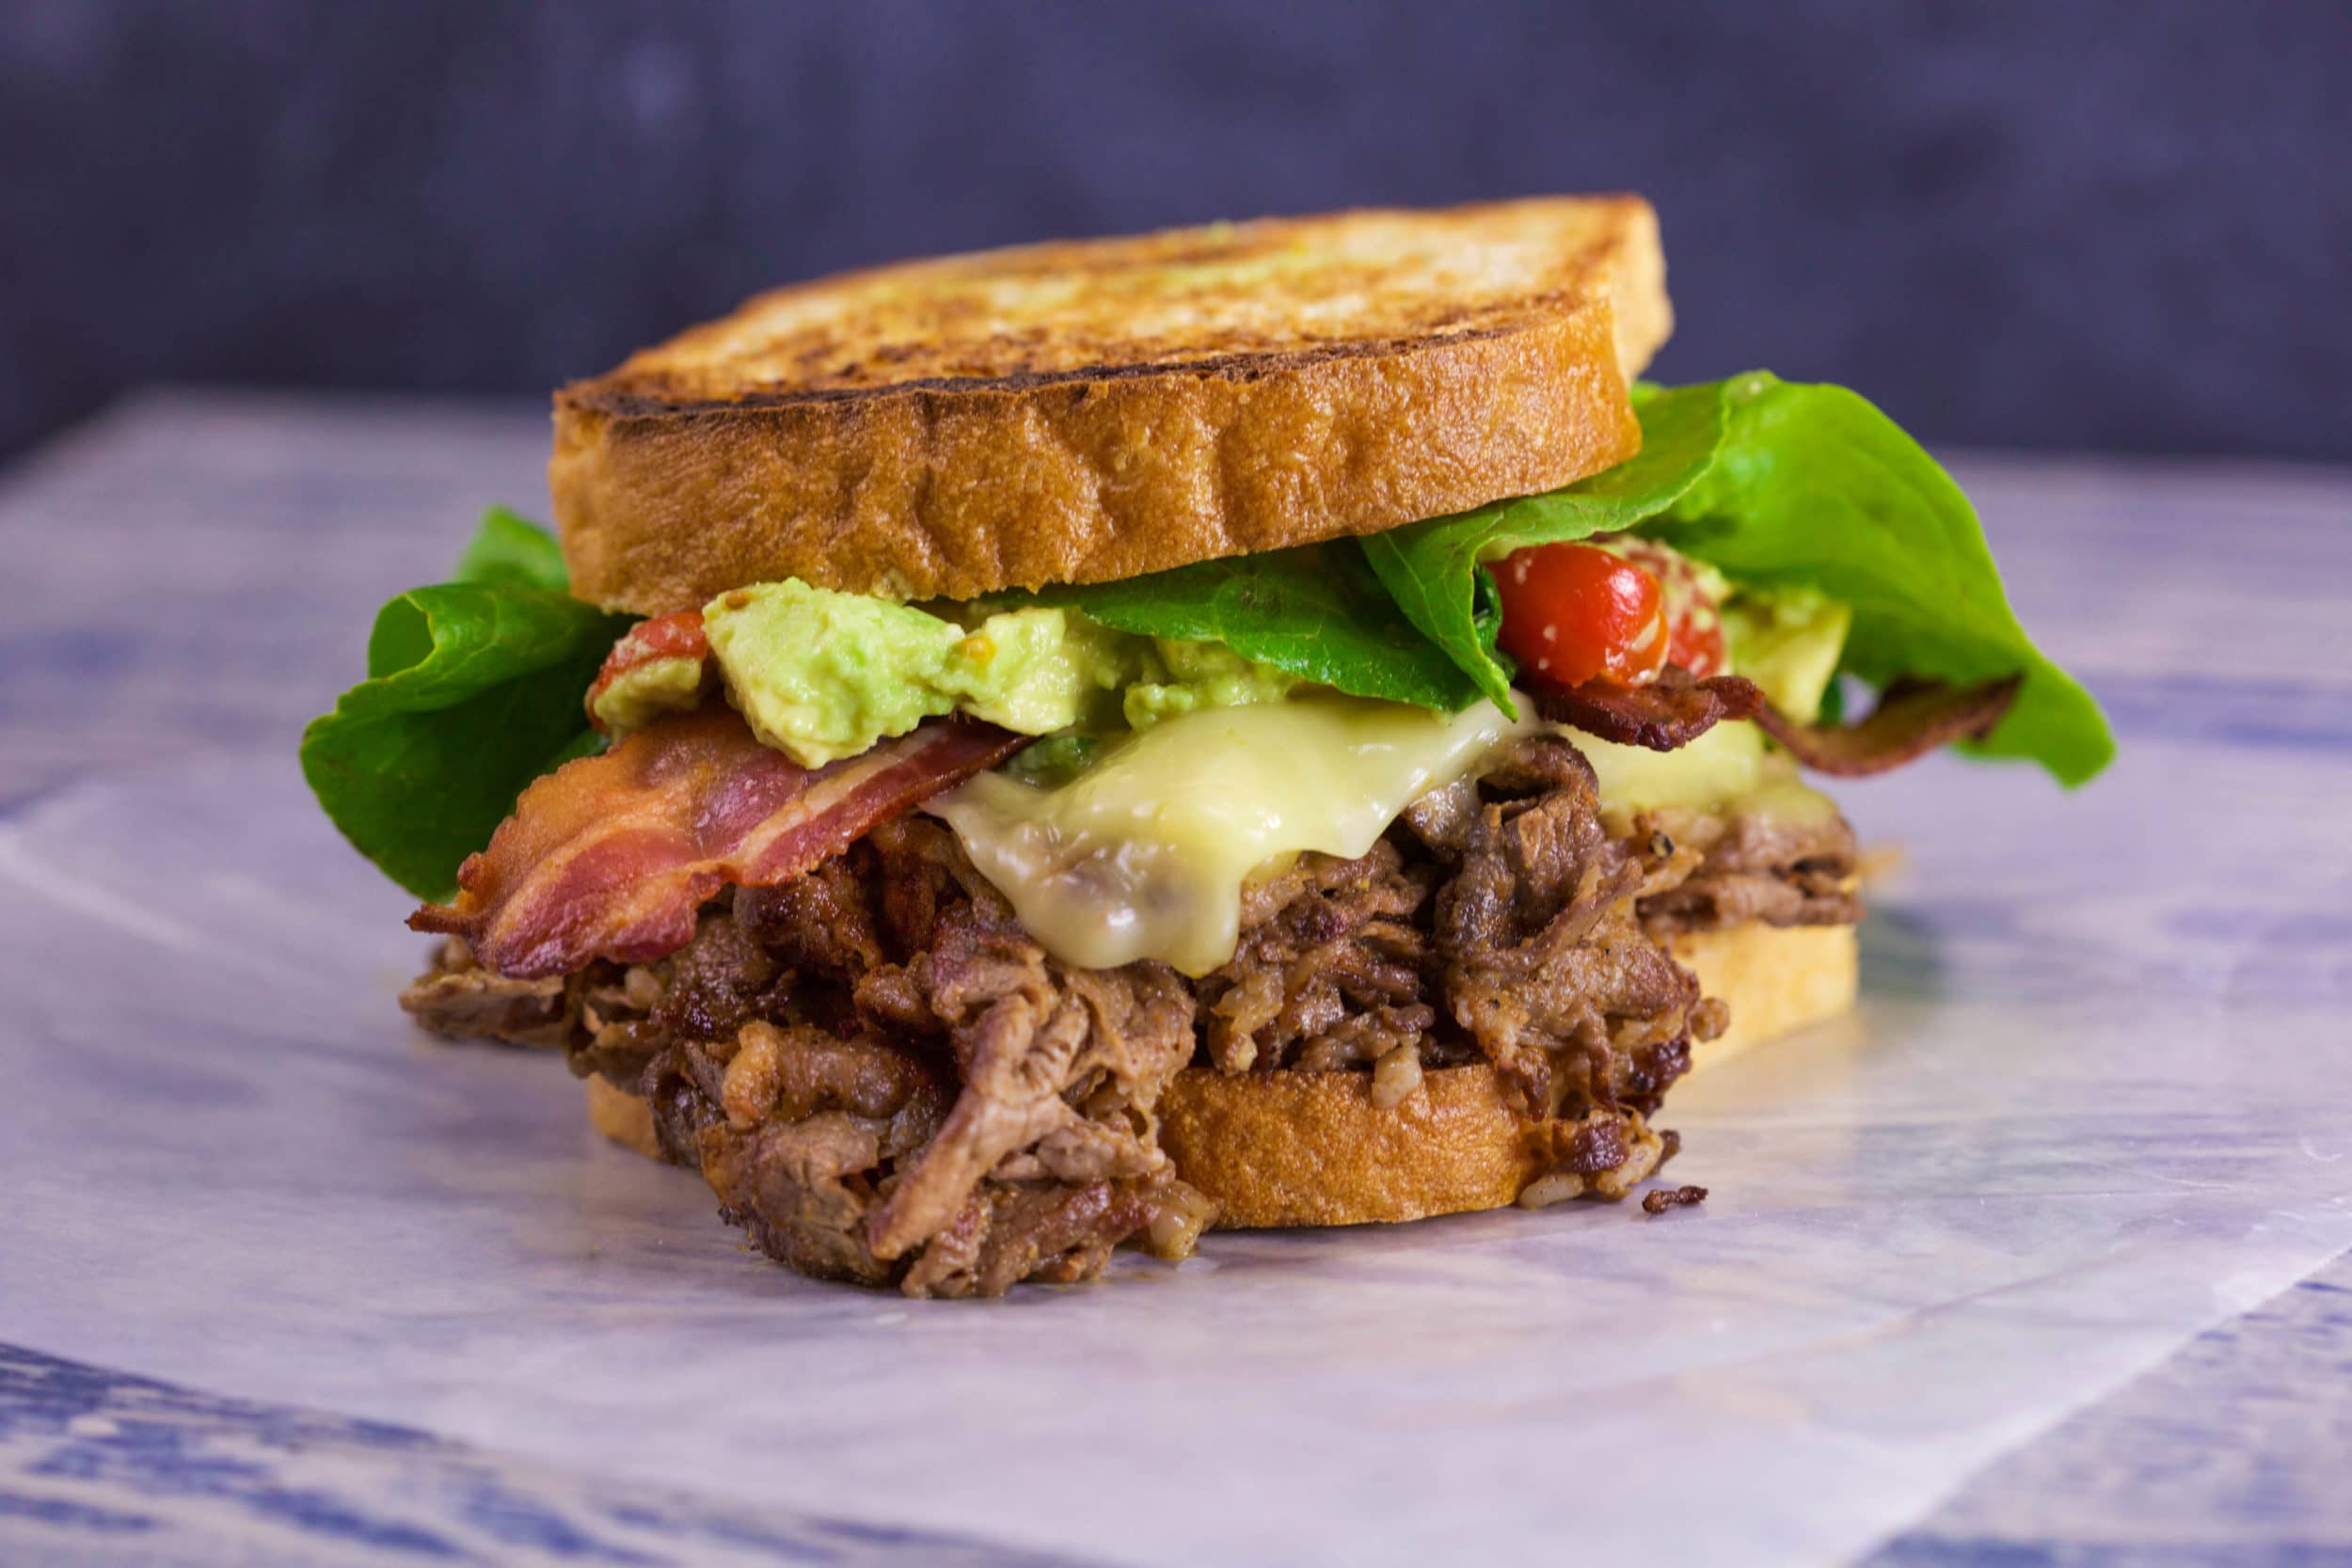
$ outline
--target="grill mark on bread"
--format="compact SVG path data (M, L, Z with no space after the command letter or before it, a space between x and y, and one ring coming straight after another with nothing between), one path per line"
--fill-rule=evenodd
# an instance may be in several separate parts
M721 398L660 391L668 378L641 374L644 388L614 389L609 378L572 382L556 394L559 406L595 411L619 420L687 420L748 411L811 405L826 406L906 396L1021 393L1076 384L1074 403L1084 403L1102 385L1168 376L1187 376L1250 384L1273 374L1341 360L1381 358L1441 344L1453 345L1506 337L1525 329L1526 322L1407 339L1340 341L1311 349L1218 355L1179 361L1089 364L1063 371L1019 371L1000 375L930 376L868 386L800 388L787 390L749 389Z

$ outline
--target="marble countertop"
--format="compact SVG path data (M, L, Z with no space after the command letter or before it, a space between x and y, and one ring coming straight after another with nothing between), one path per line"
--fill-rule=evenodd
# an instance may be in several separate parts
M181 778L208 793L188 822L270 839L278 779L300 725L358 669L372 610L389 591L436 577L487 500L539 510L546 422L537 410L341 397L163 392L137 398L0 473L0 868L16 878L18 931L44 891L86 904L108 895L103 866L72 879L98 824L159 822ZM20 1185L0 1211L0 1560L13 1562L500 1560L964 1562L1152 1560L1127 1544L1004 1524L982 1510L883 1510L845 1477L839 1512L821 1484L748 1495L598 1449L592 1465L533 1426L372 1398L365 1364L293 1381L267 1376L269 1361L201 1354L169 1279L63 1220L43 1227ZM2285 879L2250 864L2240 887L2224 879L2228 826L2164 813L2160 769L2129 776L2111 798L2153 837L2085 811L2042 816L2026 782L2009 775L1991 793L1989 854L2036 865L2014 896L2085 899L2070 854L2132 861L2108 918L2125 937L2160 909L2165 926L2093 957L2102 984L2170 985L2280 1020L2337 1108L2352 1075L2352 828L2326 806L2352 785L2352 658L2351 542L2352 470L1971 455L1952 465L1979 502L2026 625L2107 704L2126 750L2178 765L2183 790L2213 789L2233 768L2298 806L2306 832ZM2312 1200L2199 1232L2224 1272L2134 1326L2159 1353L2022 1392L1885 1492L1901 1509L1788 1535L1749 1560L1942 1563L2300 1563L2352 1559L2352 1266L2340 1241L2352 1180L2331 1118L2304 1132ZM1866 945L1866 985L1923 1018L1933 934L2027 922L2031 911L1966 906L1992 879L1933 881L1935 844L1915 887ZM2132 1176L2227 1196L2233 1181L2278 1181L2196 1148L2176 1166L2158 1149ZM585 1158L568 1142L533 1154L628 1208L644 1177ZM33 985L34 1006L0 1028L0 1060L70 1033ZM135 974L113 1005L143 1007L156 1044L111 1042L118 1064L167 1051L170 1013L139 1000ZM1893 781L1869 786L1856 820L1922 832ZM1500 1243L1458 1227L1451 1251L1390 1250L1375 1266L1423 1270ZM136 1097L115 1099L125 1114L92 1124L95 1138L142 1136ZM108 920L175 919L176 894ZM189 1214L207 1212L202 1167L184 1172ZM669 1188L641 1204L696 1213L704 1205ZM1233 1291L1274 1288L1232 1252ZM1698 1533L1684 1560L1743 1556ZM2269 897L2298 911L2281 948ZM2228 973L2202 973L2200 942L2228 956ZM1688 1522L1661 1520L1658 1542L1671 1548ZM2029 825L2082 843L2022 840ZM225 908L267 890L220 888ZM405 961L395 929L382 961Z

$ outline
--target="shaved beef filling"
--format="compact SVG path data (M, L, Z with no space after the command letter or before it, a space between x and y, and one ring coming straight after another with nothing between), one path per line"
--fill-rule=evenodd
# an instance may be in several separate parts
M1491 1060L1542 1121L1533 1133L1551 1164L1521 1202L1629 1192L1672 1148L1645 1120L1726 1013L1662 947L1671 934L1753 920L1804 925L1851 919L1852 836L1835 816L1795 831L1757 818L1650 813L1621 837L1605 830L1589 765L1567 740L1540 736L1513 742L1476 781L1420 800L1367 855L1348 861L1311 853L1247 892L1240 945L1226 966L1196 981L1152 961L1096 972L1058 964L1031 939L944 827L919 816L887 822L795 882L727 895L705 908L691 944L653 965L597 964L560 981L506 981L476 966L457 941L402 1000L427 1028L564 1046L574 1068L645 1096L668 1157L702 1170L728 1217L771 1255L804 1273L939 1295L998 1294L1020 1280L1074 1281L1097 1274L1121 1242L1184 1257L1212 1213L1159 1150L1153 1111L1165 1085L1188 1064L1230 1071L1370 1069L1382 1104L1416 1092L1422 1070Z
M1862 914L1853 887L1858 861L1851 827L1835 811L1809 817L1769 816L1740 813L1724 815L1681 810L1646 813L1636 818L1636 836L1664 834L1681 849L1698 854L1694 867L1675 885L1643 897L1638 908L1644 929L1656 938L1687 931L1719 929L1753 921L1782 927L1853 924Z

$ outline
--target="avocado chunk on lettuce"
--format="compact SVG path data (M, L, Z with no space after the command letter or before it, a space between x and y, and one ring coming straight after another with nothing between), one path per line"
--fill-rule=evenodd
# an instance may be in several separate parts
M1202 708L1279 700L1297 678L1216 645L1143 637L1112 629L1076 610L1033 603L997 610L943 605L940 611L845 594L787 579L729 592L704 607L703 623L730 699L761 740L811 768L860 753L885 737L905 734L925 719L958 712L1028 736L1145 728L1161 718Z

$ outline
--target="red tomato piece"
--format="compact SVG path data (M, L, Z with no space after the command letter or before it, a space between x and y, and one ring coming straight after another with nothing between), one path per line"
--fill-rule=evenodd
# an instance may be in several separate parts
M1618 534L1608 539L1601 546L1649 572L1661 584L1661 600L1669 629L1667 660L1702 679L1725 672L1726 658L1720 611L1700 567L1689 558L1656 540Z
M1686 615L1674 621L1670 634L1668 661L1687 670L1695 677L1702 679L1723 673L1726 661L1724 638L1719 619L1709 610L1702 620Z
M1599 677L1631 686L1654 677L1667 658L1669 642L1658 578L1643 567L1597 546L1579 543L1529 546L1493 563L1502 613L1497 643L1526 671L1544 680L1573 686Z

